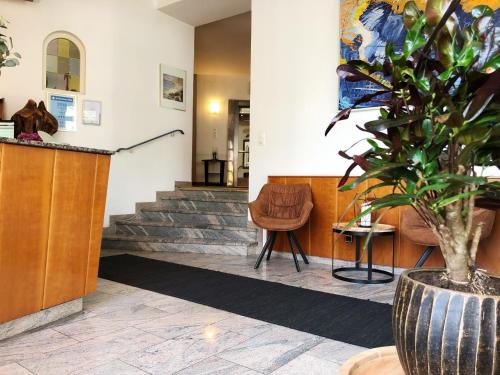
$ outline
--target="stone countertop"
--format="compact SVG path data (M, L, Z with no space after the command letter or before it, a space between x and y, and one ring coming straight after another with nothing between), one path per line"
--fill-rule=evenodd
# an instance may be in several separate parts
M49 143L38 141L19 140L11 138L6 138L0 137L0 143L20 145L34 147L38 147L51 149L72 151L90 153L100 154L107 155L111 155L115 153L113 151L98 149L91 148L66 144Z

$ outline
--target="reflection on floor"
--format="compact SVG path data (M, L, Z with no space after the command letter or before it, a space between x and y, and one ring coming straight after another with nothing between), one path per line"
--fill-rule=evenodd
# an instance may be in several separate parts
M101 374L105 375L152 374L235 374L239 375L276 374L296 375L335 374L346 359L365 349L255 320L174 298L101 279L98 285L98 291L84 300L84 312L42 329L0 342L0 374ZM164 260L312 289L392 304L396 281L386 285L361 285L345 283L331 277L330 269L327 265L310 264L300 274L296 273L289 259L274 258L257 271L253 270L254 258L231 256L172 253L141 253L133 254ZM107 251L104 255L120 254L118 251Z

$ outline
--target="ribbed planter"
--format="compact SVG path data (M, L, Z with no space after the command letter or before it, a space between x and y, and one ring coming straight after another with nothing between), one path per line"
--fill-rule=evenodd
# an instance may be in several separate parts
M393 311L393 329L398 355L406 375L443 375L447 374L474 375L500 375L500 296L483 295L456 291L433 286L431 282L423 281L435 279L437 285L443 270L435 269L420 269L405 271L400 278L395 297ZM500 279L494 278L494 284L499 285Z

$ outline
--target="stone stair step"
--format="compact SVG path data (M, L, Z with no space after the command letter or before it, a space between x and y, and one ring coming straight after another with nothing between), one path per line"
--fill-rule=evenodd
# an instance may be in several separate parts
M187 197L177 198L169 197L171 198L161 200L153 203L139 203L135 206L139 209L143 207L154 206L170 209L177 209L193 211L222 212L247 213L248 208L248 204L233 200L227 200L223 201L218 199L208 199L186 198Z
M204 238L178 238L168 237L127 235L121 234L116 234L112 235L105 235L102 240L101 249L116 249L134 251L155 251L178 252L203 253L234 255L246 255L257 245L256 242L244 241L211 240Z
M248 191L243 189L224 188L194 187L179 187L175 190L181 193L188 197L207 198L213 198L232 199L239 200L243 202L248 202Z
M209 224L246 227L248 222L248 217L246 212L242 213L209 211L205 210L193 210L173 209L163 208L157 205L146 206L140 207L139 216L143 221L164 221L178 223Z
M135 220L129 220L127 221L119 221L115 223L117 234L123 234L143 236L162 236L180 238L196 238L214 240L228 240L257 241L257 228L253 227L238 227L219 225L184 223L177 223L161 221L160 222Z
M182 193L177 191L173 192L164 191L160 191L156 193L157 202L161 201L170 200L192 201L207 202L233 203L235 203L248 205L247 200L219 197L213 197L205 196L193 197L187 196Z

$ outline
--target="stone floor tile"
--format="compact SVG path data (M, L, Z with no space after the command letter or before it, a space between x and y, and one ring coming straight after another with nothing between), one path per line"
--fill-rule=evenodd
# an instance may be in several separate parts
M235 346L248 339L247 337L232 332L219 329L209 326L172 339L165 342L129 356L120 358L125 362L153 375L163 375L172 374L202 360L210 357L228 348Z
M273 326L273 328L240 344L221 353L219 357L266 374L270 373L323 341L320 337L281 327Z

